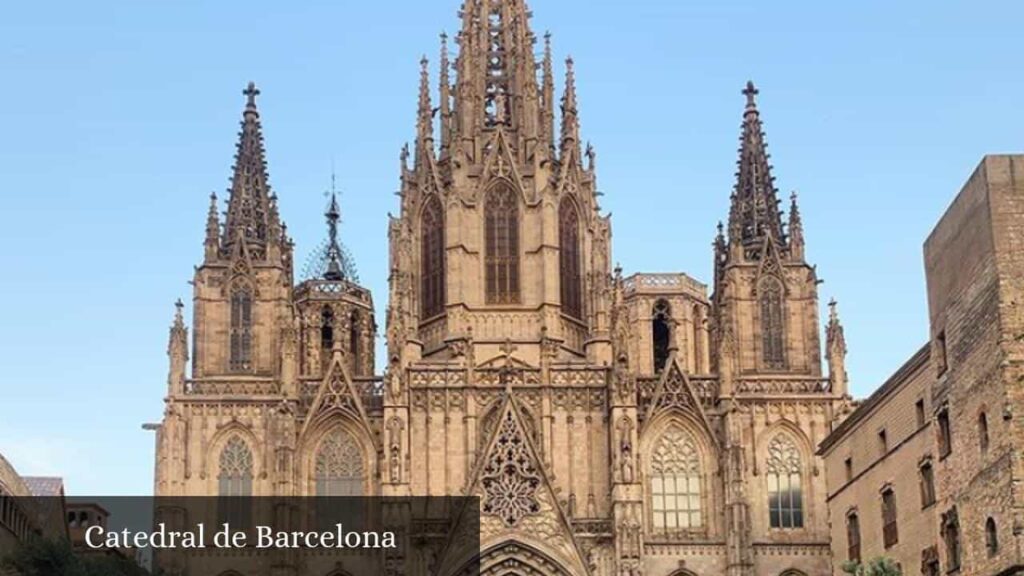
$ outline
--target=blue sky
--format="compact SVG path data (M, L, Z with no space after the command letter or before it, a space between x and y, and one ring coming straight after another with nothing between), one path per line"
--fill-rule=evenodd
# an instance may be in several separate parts
M427 53L435 79L439 32L456 32L458 0L379 2L10 2L0 9L0 449L23 474L65 475L71 494L146 494L152 487L153 437L139 425L160 419L166 378L166 337L175 298L189 299L192 268L200 259L208 193L227 188L246 81L257 81L272 180L296 244L299 264L325 235L321 217L333 159L343 197L343 235L381 312L386 301L386 214L397 210L398 150L413 135L419 58ZM725 217L734 173L745 80L753 79L761 90L760 103L780 192L800 191L810 261L819 265L822 303L838 298L850 348L849 369L856 395L869 394L928 337L921 242L984 153L1019 152L1023 144L1021 32L1024 4L1012 0L971 2L765 2L758 0L533 0L533 29L553 32L555 53L575 58L583 135L595 144L604 209L613 213L614 258L633 271L683 271L708 282L715 222Z

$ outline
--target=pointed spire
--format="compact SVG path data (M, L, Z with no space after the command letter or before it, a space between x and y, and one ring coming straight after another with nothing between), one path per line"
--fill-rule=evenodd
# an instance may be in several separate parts
M553 60L551 41L551 32L546 32L544 36L545 42L544 56L542 70L542 99L543 129L550 148L554 150L554 120L555 114Z
M246 97L246 102L231 183L224 237L225 245L229 246L240 238L253 245L250 251L257 257L262 257L269 236L271 203L263 140L256 102L256 97L261 93L251 81L243 93Z
M829 303L829 319L826 329L826 351L829 370L830 388L833 393L845 397L848 393L848 380L845 368L845 360L847 349L843 327L839 319L836 300L833 298Z
M577 101L575 83L574 62L571 56L566 59L566 70L565 89L562 100L562 122L561 131L562 151L563 159L570 146L579 145L579 127L577 109Z
M341 217L340 207L337 199L335 174L332 168L330 201L325 214L328 227L328 242L325 255L327 262L323 276L325 280L336 281L346 280L346 266L345 261L346 257L338 238L338 229Z
M217 196L215 192L211 192L206 227L206 235L204 244L205 248L205 256L207 261L215 259L218 257L220 249L220 225L217 201Z
M417 134L417 161L419 161L419 156L425 153L433 153L433 112L430 95L429 76L428 66L429 62L425 54L420 61L421 66L418 111Z
M535 39L529 27L530 14L524 0L465 0L459 13L463 20L463 26L458 36L459 54L457 63L458 73L458 90L455 108L459 118L459 130L462 136L471 136L471 131L499 126L505 126L512 130L524 130L535 138L540 117L539 100L533 46Z
M779 244L785 244L778 198L771 172L765 138L755 98L759 92L752 82L748 81L743 93L746 98L738 163L737 182L733 192L729 226L730 241L740 243L751 257L757 258L755 252L763 243L765 237L769 236Z
M448 45L447 43L448 37L446 33L442 32L440 36L441 44L439 77L440 91L440 122L441 126L440 131L442 156L446 156L451 144L451 90L449 74L450 68Z
M170 360L169 383L169 389L171 393L184 389L184 374L188 358L188 334L183 315L184 305L180 298L175 303L175 311L173 321L169 331L169 336L167 352Z
M793 191L791 195L791 202L789 214L788 230L790 255L793 260L802 261L804 258L804 238L802 220L799 210L797 192Z

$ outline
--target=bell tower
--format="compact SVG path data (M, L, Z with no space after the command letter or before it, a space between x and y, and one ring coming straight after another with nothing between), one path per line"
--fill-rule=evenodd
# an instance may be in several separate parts
M717 348L714 360L722 377L722 394L731 394L734 378L802 376L816 378L821 377L821 364L816 270L805 261L802 224L795 193L791 197L788 228L783 223L756 97L758 92L751 81L744 90L746 105L743 117L736 186L733 190L727 232L720 226L715 243L713 318Z
M270 378L279 376L280 337L275 325L290 314L288 305L292 281L292 244L279 217L276 195L272 193L268 180L262 131L256 101L259 91L251 82L243 93L246 98L224 223L221 225L216 196L212 194L206 229L205 256L194 277L194 377L198 382L207 377L218 378L228 376Z

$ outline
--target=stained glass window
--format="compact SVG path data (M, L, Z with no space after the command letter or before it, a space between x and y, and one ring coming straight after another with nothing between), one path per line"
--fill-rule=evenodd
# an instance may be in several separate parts
M251 511L251 504L248 498L253 494L253 455L247 443L238 436L232 436L226 443L219 456L218 491L220 498L218 509L220 522L242 527L249 525Z

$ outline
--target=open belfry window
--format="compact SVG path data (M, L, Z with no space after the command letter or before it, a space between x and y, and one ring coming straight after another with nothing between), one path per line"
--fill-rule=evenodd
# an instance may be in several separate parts
M652 312L652 335L653 367L655 373L661 373L667 362L671 345L671 309L667 300L661 298L655 302Z

